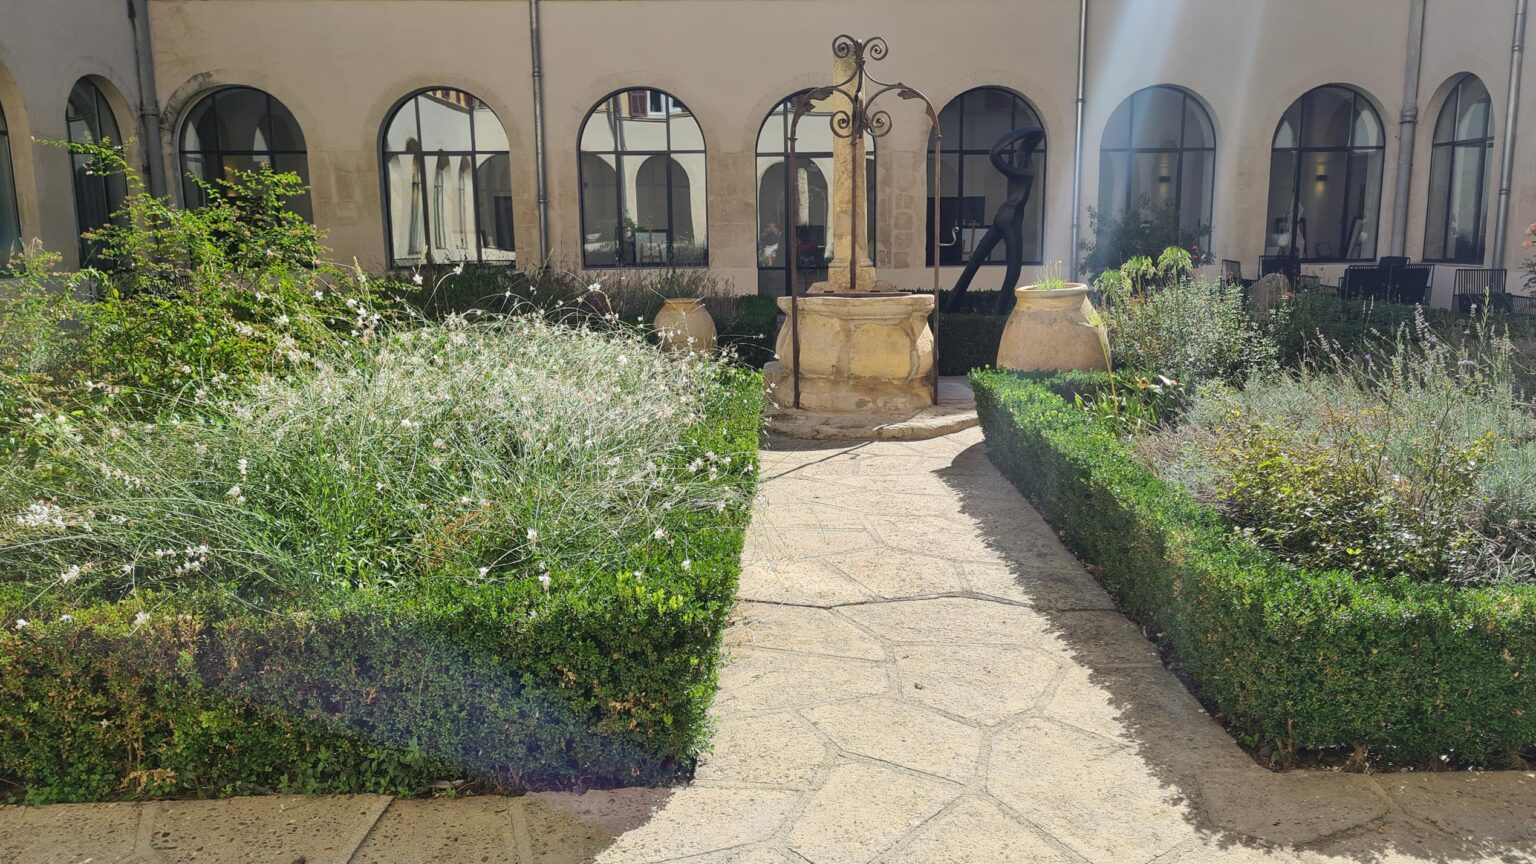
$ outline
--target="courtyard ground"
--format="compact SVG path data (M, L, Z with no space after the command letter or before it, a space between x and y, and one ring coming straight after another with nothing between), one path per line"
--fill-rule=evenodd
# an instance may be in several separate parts
M227 862L314 864L434 862L780 864L881 861L895 864L1297 862L1536 862L1536 774L1518 772L1357 774L1265 771L1238 747L1161 664L1151 643L1114 606L1031 507L988 462L979 429L928 441L845 444L772 442L763 455L763 474L715 714L714 748L688 788L424 800L285 797L0 809L0 861L56 864Z

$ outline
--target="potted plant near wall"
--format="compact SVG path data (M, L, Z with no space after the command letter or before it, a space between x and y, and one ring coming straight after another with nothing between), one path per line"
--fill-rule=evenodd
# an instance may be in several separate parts
M1109 365L1110 351L1106 327L1089 297L1089 287L1082 283L1069 283L1061 275L1060 261L1043 268L1035 283L1015 290L1016 304L1006 323L999 347L997 362L999 368L1020 371L1105 370Z
M675 352L715 353L717 345L716 325L704 301L706 296L717 293L716 287L707 279L685 278L681 271L673 271L674 278L663 279L656 291L662 296L662 304L653 321L658 341L664 349Z

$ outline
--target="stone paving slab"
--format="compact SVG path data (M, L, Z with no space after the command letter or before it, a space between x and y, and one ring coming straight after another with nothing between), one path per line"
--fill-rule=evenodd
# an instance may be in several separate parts
M1255 764L1157 661L1156 652L987 459L979 430L918 442L824 443L779 441L764 452L764 482L745 550L740 602L726 636L713 746L689 787L413 801L366 796L0 808L0 864L171 864L177 862L308 864L668 864L1206 864L1387 864L1536 863L1536 774L1516 772L1360 775L1319 772L1272 773Z

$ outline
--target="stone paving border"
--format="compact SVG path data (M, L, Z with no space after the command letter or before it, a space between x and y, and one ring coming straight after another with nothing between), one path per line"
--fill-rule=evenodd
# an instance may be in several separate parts
M405 801L368 796L0 808L0 862L182 864L186 862L305 864L464 862L678 864L982 864L1022 862L1097 864L1496 862L1536 862L1536 775L1518 772L1358 775L1318 772L1273 773L1254 764L1159 662L1155 651L987 459L979 430L926 441L849 444L776 442L764 456L764 483L749 535L738 610L726 637L728 656L713 712L719 732L693 783L684 788Z

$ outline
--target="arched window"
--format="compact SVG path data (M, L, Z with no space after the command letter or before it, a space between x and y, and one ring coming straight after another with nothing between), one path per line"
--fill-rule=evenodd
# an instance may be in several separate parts
M1434 131L1430 170L1430 180L1423 259L1463 263L1481 263L1484 259L1486 236L1486 197L1488 170L1493 142L1491 97L1483 84L1475 75L1465 74L1455 84L1440 111Z
M19 247L21 242L21 231L13 168L9 143L9 134L3 107L0 107L0 266L2 268Z
M392 264L398 268L445 262L511 263L515 261L509 144L505 129L489 106L469 93L452 88L434 88L413 94L400 104L386 120L382 149L385 218Z
M579 144L583 262L586 267L640 266L702 266L707 264L705 144L701 127L686 106L669 94L655 89L631 89L613 93L595 105L583 123Z
M1151 226L1166 223L1175 244L1193 236L1207 246L1212 217L1215 152L1215 132L1209 116L1198 100L1180 88L1162 85L1143 89L1124 100L1110 117L1101 144L1099 210L1101 218L1120 219L1130 215Z
M119 212L127 196L126 180L121 174L96 173L91 170L92 157L82 154L71 154L78 231L82 234L111 223ZM82 77L75 85L69 97L66 108L68 139L71 143L123 144L119 128L106 97L95 83ZM96 263L97 245L81 237L80 258L82 266Z
M797 128L797 176L792 184L787 172L788 139L796 94L775 107L766 117L760 129L757 146L758 238L759 294L789 294L787 255L797 254L797 273L803 289L815 282L825 280L828 264L833 256L830 193L833 171L833 135L829 121L834 109L831 99L815 105L802 117ZM866 136L866 201L864 205L869 241L875 243L876 161L874 150L876 139ZM790 194L796 196L797 224L791 228L788 224Z
M989 149L1008 131L1027 126L1043 126L1036 111L1021 96L997 86L972 89L950 101L940 113L939 122L942 135L940 178L928 177L928 212L932 212L935 179L943 180L939 204L940 264L961 266L969 260L973 247L983 237L998 206L1007 198L1007 180L990 164ZM1023 264L1040 264L1043 257L1046 143L1043 139L1033 155L1034 182L1023 225ZM999 243L985 262L989 264L1004 264L1005 248ZM932 232L928 233L928 265L933 264ZM933 143L931 139L927 165L931 165Z
M1364 95L1345 85L1327 85L1310 90L1288 108L1278 126L1273 141L1266 233L1266 254L1290 254L1307 261L1373 260L1376 255L1384 156L1384 137L1379 117Z
M191 207L205 202L205 191L192 178L211 184L227 177L235 170L254 172L264 165L275 172L297 174L306 185L309 181L307 151L301 128L292 114L282 103L263 91L247 87L230 87L215 91L201 98L191 109L182 128L179 147L182 164L184 201ZM292 210L312 221L311 201L308 192L288 202Z

